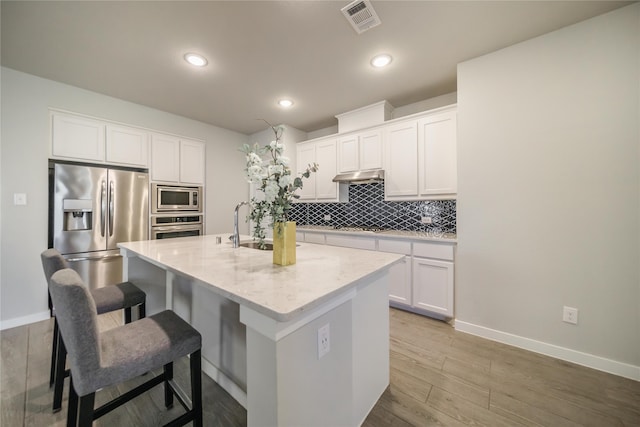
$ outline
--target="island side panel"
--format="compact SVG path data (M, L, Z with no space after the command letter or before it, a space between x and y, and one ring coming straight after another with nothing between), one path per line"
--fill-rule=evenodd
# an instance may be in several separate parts
M353 380L352 371L352 300L348 301L317 317L278 340L264 335L247 325L247 351L248 363L247 372L248 426L303 426L307 427L346 426L352 425ZM318 329L329 324L330 334L330 351L321 358L318 357Z
M377 401L389 385L390 362L389 357L389 306L388 293L390 277L389 268L370 278L370 282L360 283L357 289L357 296L353 300L353 381L354 385L353 426L361 425Z
M123 281L129 281L133 283L146 293L146 315L150 315L158 313L166 309L166 270L142 260L134 254L125 250L120 250L123 257ZM137 310L132 310L132 316L138 316Z

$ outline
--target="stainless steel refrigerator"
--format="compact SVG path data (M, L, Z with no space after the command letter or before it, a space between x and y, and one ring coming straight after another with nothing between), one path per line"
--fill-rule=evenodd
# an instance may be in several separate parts
M149 213L148 200L149 180L147 171L104 167L49 161L49 245L62 253L72 268L78 272L91 289L122 282L122 260L117 244L121 242L147 240L149 233L148 229Z

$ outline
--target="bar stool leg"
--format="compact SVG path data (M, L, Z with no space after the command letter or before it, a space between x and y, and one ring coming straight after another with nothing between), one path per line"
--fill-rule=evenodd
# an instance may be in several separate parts
M94 408L95 400L95 393L90 393L90 394L83 396L79 398L78 419L78 427L91 427L93 423Z
M173 379L173 362L164 365L164 388L165 406L167 409L173 407L173 392L169 383L169 381Z
M52 387L54 383L56 371L56 367L57 353L58 349L57 346L58 342L59 330L57 320L54 316L54 326L52 340L52 349L50 375L49 387Z
M190 355L190 364L191 386L192 408L194 415L193 423L194 427L202 427L203 423L202 406L201 362L201 350L198 350Z
M59 411L61 409L65 376L66 376L66 360L67 352L64 343L60 334L58 334L57 347L57 351L55 367L54 395L52 408L54 413Z
M78 405L78 396L74 388L72 376L70 374L69 400L68 402L67 427L77 427Z

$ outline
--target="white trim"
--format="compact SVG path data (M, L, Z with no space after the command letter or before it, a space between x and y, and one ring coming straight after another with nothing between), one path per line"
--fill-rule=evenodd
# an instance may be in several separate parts
M226 391L241 405L246 409L247 407L247 396L246 391L242 390L238 385L210 362L206 358L202 357L201 363L202 371Z
M48 310L42 312L26 316L0 321L0 330L3 330L25 325L30 324L49 319L50 317L50 313Z
M527 350L574 363L634 380L640 381L640 367L567 348L492 329L462 321L456 320L453 327L457 330L460 331Z

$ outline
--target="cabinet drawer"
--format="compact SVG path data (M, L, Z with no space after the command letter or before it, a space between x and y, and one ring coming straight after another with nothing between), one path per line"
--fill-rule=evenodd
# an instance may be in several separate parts
M425 243L414 243L413 250L413 255L419 257L429 258L433 258L451 261L455 260L454 259L454 246L447 244Z
M407 241L390 240L382 239L378 239L378 250L384 252L395 253L400 254L411 255L411 243Z
M371 238L355 237L350 236L332 235L326 235L326 243L329 245L360 249L375 250L375 239Z

